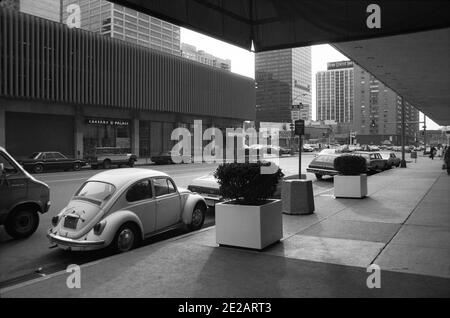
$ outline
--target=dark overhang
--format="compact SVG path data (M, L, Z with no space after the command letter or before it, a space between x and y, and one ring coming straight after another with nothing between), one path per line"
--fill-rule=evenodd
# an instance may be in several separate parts
M351 0L169 0L112 0L112 1L173 23L219 39L249 50L251 49L253 40L255 52L325 43L364 39L450 27L450 1L384 0L379 1ZM372 11L368 7L372 4L378 5L380 10L381 28L369 28L366 22Z
M450 125L448 108L450 104L449 88L449 68L448 53L450 49L449 41L450 15L450 1L446 0L421 1L413 0L279 0L112 0L112 1L238 46L250 50L253 42L255 52L333 42L338 49L370 72L439 124ZM379 7L380 28L370 28L366 22L373 12L368 5L375 5ZM354 50L358 46L363 46L360 50ZM362 41L358 43L347 43L353 41Z

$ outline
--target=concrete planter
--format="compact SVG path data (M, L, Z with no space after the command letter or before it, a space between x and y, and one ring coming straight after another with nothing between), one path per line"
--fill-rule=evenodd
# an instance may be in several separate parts
M334 176L334 196L337 198L364 198L367 194L367 174L359 174L361 175L354 176L342 175L338 175Z
M281 200L267 200L267 203L259 206L233 204L233 201L216 204L215 209L216 233L216 243L220 245L225 245L256 249L262 249L280 240L283 234L282 225L282 204Z

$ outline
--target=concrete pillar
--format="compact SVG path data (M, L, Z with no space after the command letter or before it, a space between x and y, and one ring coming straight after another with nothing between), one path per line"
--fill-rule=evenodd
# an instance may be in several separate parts
M282 203L282 212L286 214L309 214L313 213L315 209L314 202L314 198L312 186L312 181L303 179L294 179L292 180L283 180L282 183L281 195Z
M0 146L5 148L6 146L6 131L5 110L4 106L1 106L0 104Z
M137 156L139 157L139 119L137 118L133 118L131 121L131 152Z
M75 146L74 157L79 159L84 157L84 153L83 140L84 132L83 134L84 122L84 117L81 113L77 112L75 116L75 137L74 135L75 140L74 144Z

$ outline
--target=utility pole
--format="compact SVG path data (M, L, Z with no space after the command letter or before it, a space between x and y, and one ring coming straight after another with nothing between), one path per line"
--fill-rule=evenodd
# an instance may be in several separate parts
M424 156L426 153L426 148L427 140L426 125L426 116L424 113L424 123L423 121L424 125L423 127L424 137Z
M405 131L406 127L405 118L405 105L403 96L402 95L401 114L402 125L401 136L401 144L402 154L402 158L401 162L400 167L405 168L406 168L405 151Z

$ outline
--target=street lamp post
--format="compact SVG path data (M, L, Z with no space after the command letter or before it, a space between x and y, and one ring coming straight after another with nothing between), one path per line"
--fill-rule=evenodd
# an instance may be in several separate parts
M404 99L402 96L401 113L402 122L401 139L402 157L400 167L405 168L406 168L405 151L405 130L406 126L405 119L405 106Z

